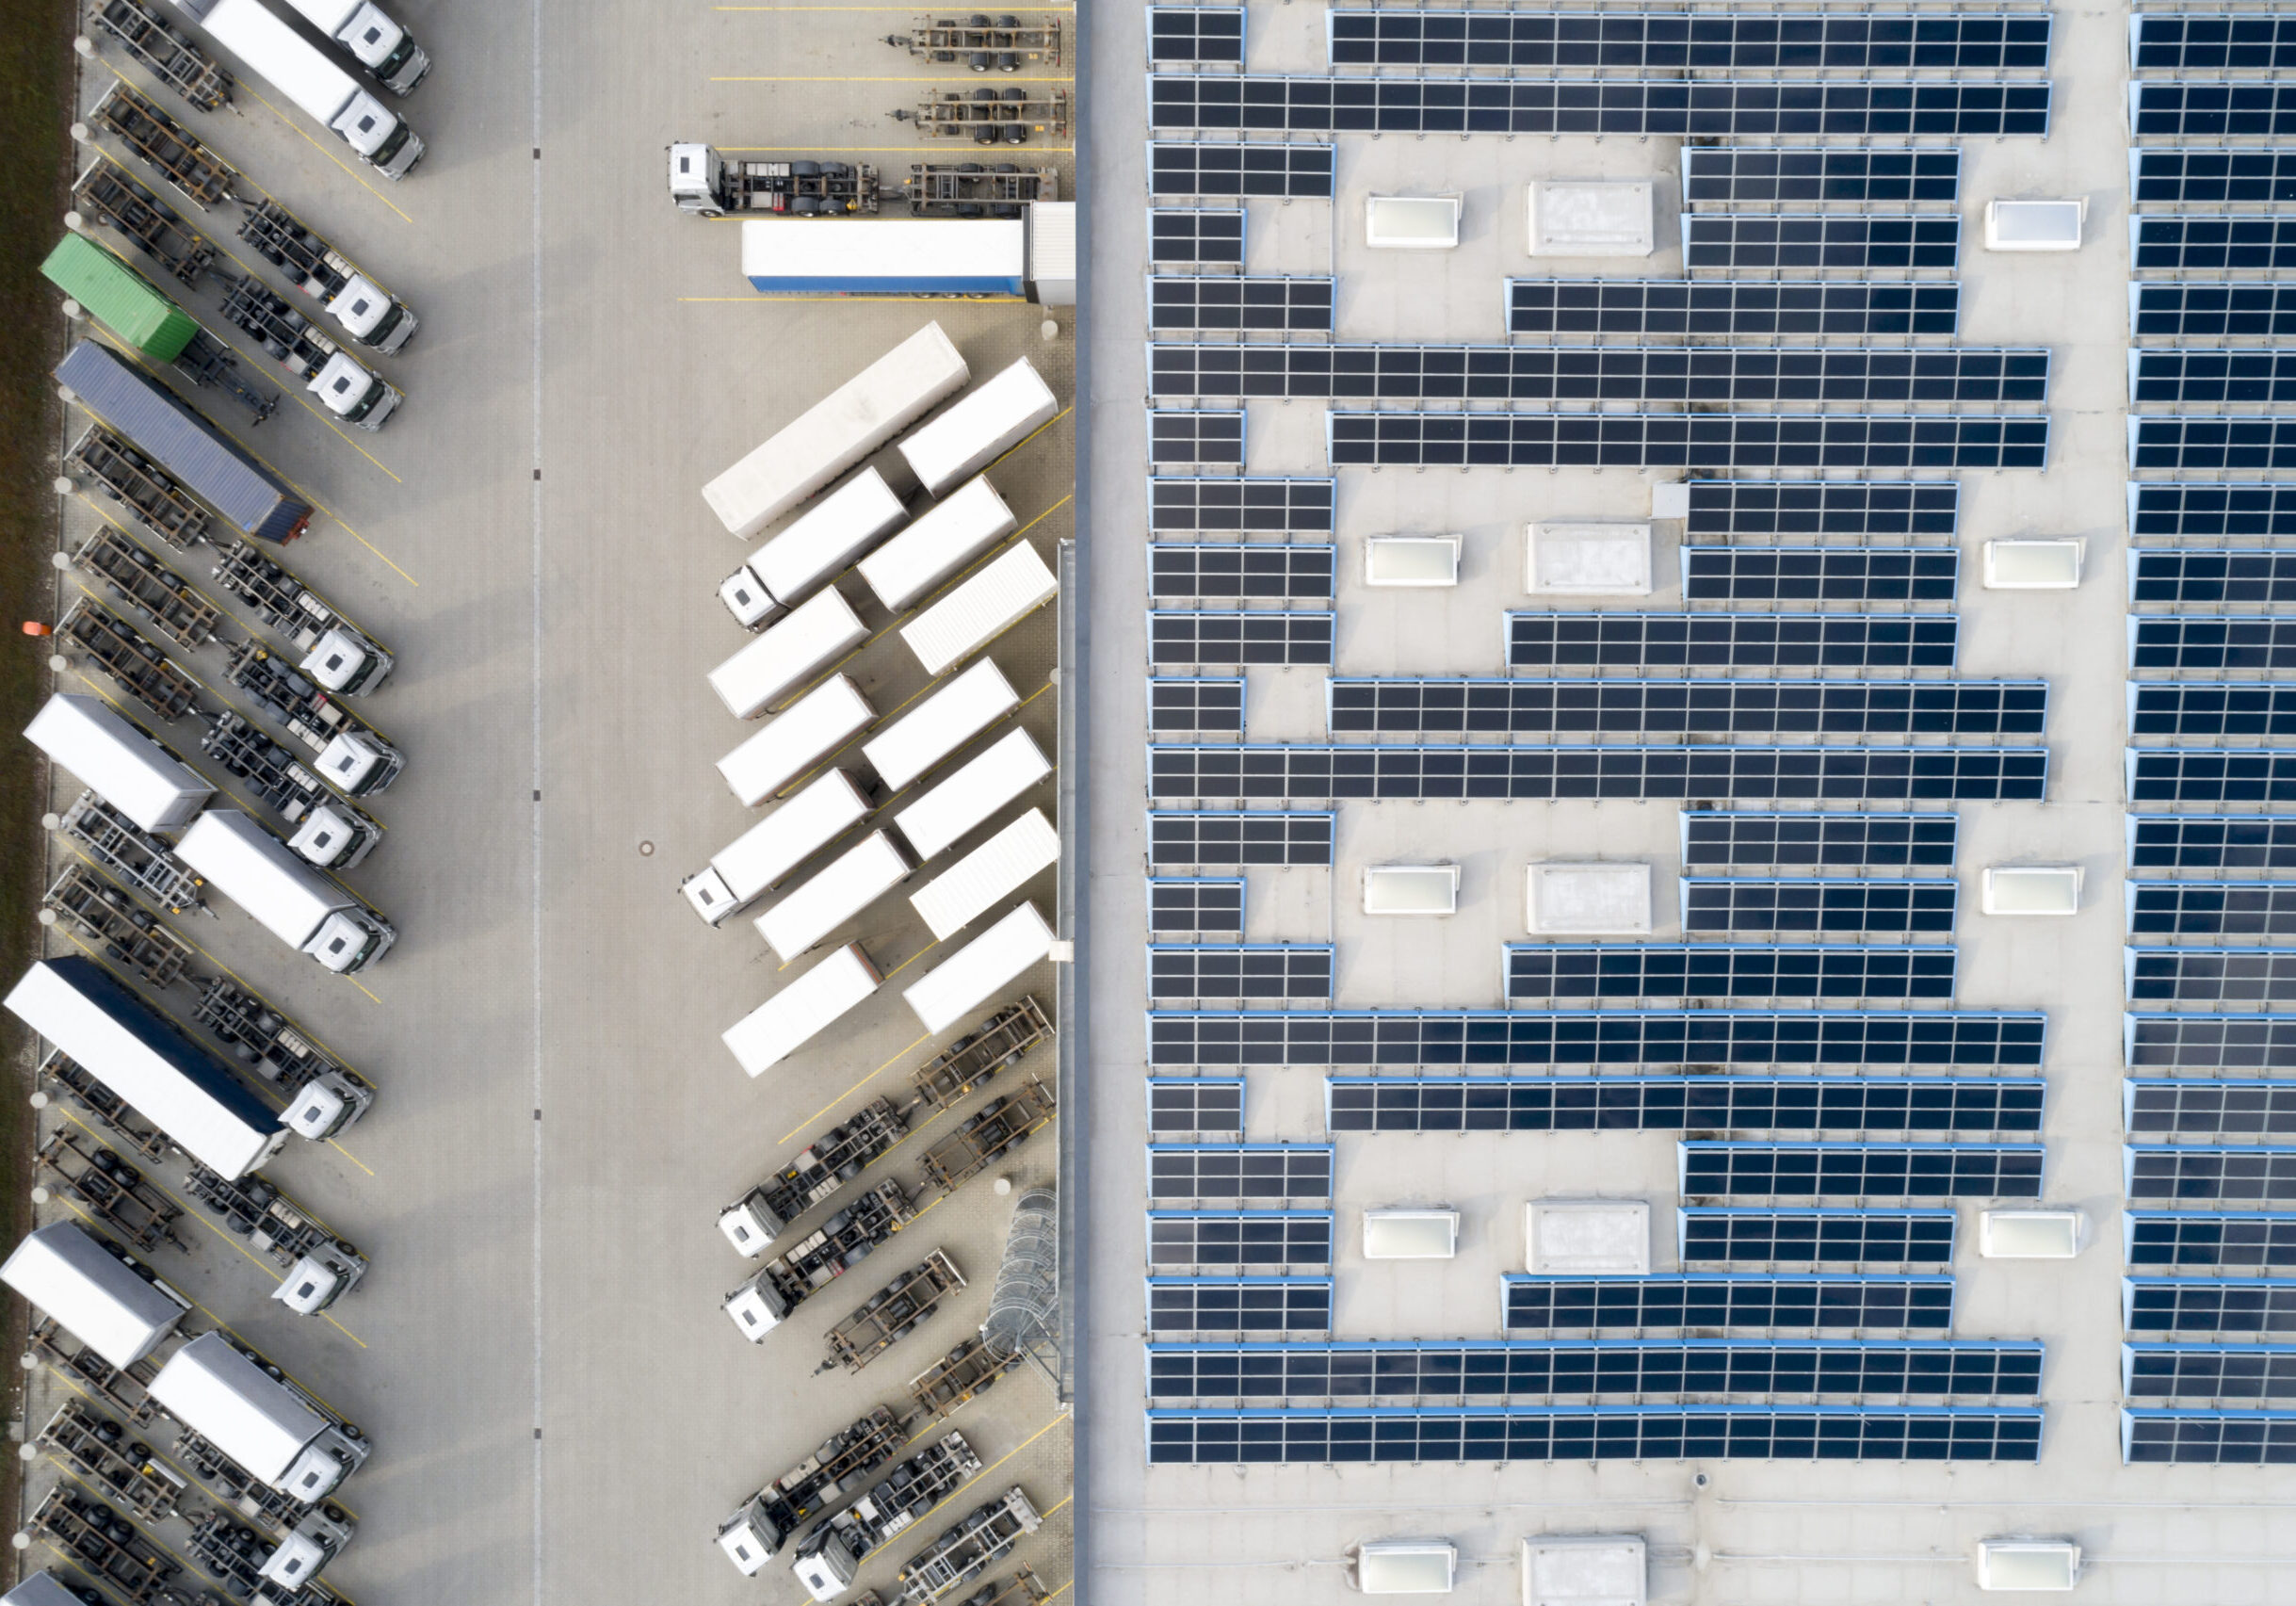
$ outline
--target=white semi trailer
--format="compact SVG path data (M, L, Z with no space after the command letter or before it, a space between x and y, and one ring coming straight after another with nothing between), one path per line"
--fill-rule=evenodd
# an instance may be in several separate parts
M247 67L351 147L359 158L391 180L402 179L425 153L423 142L407 124L259 0L173 0L174 5Z
M353 57L377 82L398 96L409 94L430 70L430 60L407 29L368 0L285 0L294 10Z
M1014 729L1005 734L893 817L894 823L922 861L929 861L1049 774L1052 767L1027 730Z
M754 1078L787 1057L881 986L882 974L858 943L850 943L827 956L720 1035L747 1075Z
M376 963L396 940L396 929L383 917L297 855L259 822L240 811L217 809L201 816L177 846L180 859L283 942L338 974L348 974Z
M120 1247L71 1223L57 1221L28 1235L0 1266L0 1279L121 1371L153 1355L191 1307L189 1300Z
M329 1495L365 1460L372 1447L360 1432L269 1366L217 1332L193 1338L163 1365L150 1386L150 1396L171 1416L268 1486L307 1504Z
M790 875L805 860L870 813L871 796L846 771L832 769L817 776L713 857L705 868L686 879L680 886L692 908L708 923L716 927Z
M983 469L1059 415L1059 400L1025 356L967 393L938 416L914 431L899 444L899 451L925 490L937 496L950 487Z
M870 550L907 517L907 510L876 468L865 468L768 540L720 587L719 597L744 629L757 630L782 610L793 607Z
M937 321L927 326L798 417L703 487L703 497L728 532L747 541L886 444L967 381L970 370Z

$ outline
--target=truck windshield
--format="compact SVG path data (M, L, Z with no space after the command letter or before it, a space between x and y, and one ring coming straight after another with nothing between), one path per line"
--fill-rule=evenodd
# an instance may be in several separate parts
M406 315L404 305L394 300L388 309L372 328L362 337L365 342L379 347L384 345L393 332L403 322Z
M417 52L418 48L412 34L402 29L397 45L373 70L375 76L386 84L392 84L397 73Z
M403 118L397 121L393 132L382 140L369 158L379 168L388 169L396 157L404 148L412 136L412 127Z
M388 393L388 385L378 378L373 381L364 395L348 410L340 415L348 422L356 423L369 415Z

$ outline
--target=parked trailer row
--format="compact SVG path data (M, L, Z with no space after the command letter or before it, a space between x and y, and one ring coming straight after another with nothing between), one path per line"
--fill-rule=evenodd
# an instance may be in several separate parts
M91 789L84 792L61 816L45 816L43 825L63 835L126 886L169 913L182 914L204 907L201 879L175 858L170 844L141 828Z
M745 1576L755 1576L804 1521L849 1494L897 1452L907 1438L909 1424L887 1407L877 1407L830 1436L802 1462L767 1484L719 1525L717 1544Z
M736 1250L751 1257L762 1253L806 1211L824 1202L907 1135L907 1122L888 1098L877 1098L817 1137L771 1177L751 1189L719 1214L719 1227Z
M127 53L198 110L216 111L230 103L234 82L230 75L142 0L100 0L89 12L89 23L118 41Z
M249 543L236 541L220 544L211 576L230 595L249 606L271 631L307 655L297 667L327 691L342 697L378 690L395 665L395 658L298 577Z
M739 1330L753 1342L760 1341L800 1304L859 1263L911 1221L914 1211L905 1192L897 1182L888 1181L864 1192L783 1255L770 1261L724 1298L723 1306Z
M174 477L121 436L98 424L89 426L67 454L55 488L59 495L69 495L79 489L75 477L84 476L105 496L128 509L138 522L166 543L181 551L209 538L214 516Z
M856 1372L935 1314L950 1294L968 1286L948 1253L938 1249L869 1298L829 1329L825 1340L830 1357L821 1370L839 1365L849 1372Z
M401 350L419 327L413 312L326 240L310 230L276 201L265 200L248 208L238 224L237 236L259 255L283 272L302 293L321 304L353 339L387 355Z
M86 122L73 126L73 138L85 144L96 129L111 134L156 170L186 199L204 210L233 200L241 175L124 79L117 79L89 114Z
M91 1217L127 1241L136 1249L149 1253L164 1243L186 1247L173 1228L184 1210L111 1149L74 1133L71 1127L58 1127L41 1145L36 1156L37 1168L55 1178L56 1190L79 1204Z
M986 1390L1019 1363L1019 1355L992 1351L985 1340L977 1336L968 1338L935 1364L911 1380L907 1390L919 1412L928 1419L940 1419Z
M56 553L54 562L64 572L80 571L89 575L178 645L193 650L215 641L221 611L156 558L109 526L99 526L73 553Z
M945 1197L1019 1145L1052 1118L1055 1112L1055 1093L1039 1079L1031 1076L1019 1088L1000 1096L966 1119L955 1132L928 1148L919 1160L927 1178Z
M134 971L154 988L164 988L185 976L194 952L189 944L159 922L119 887L98 877L87 865L74 859L67 864L43 897L40 924L63 927L113 963Z
M982 1504L948 1529L902 1565L899 1574L904 1606L930 1606L988 1569L1015 1548L1021 1537L1037 1531L1043 1519L1017 1484L1000 1500Z
M67 1397L40 1432L35 1442L37 1449L49 1452L139 1520L161 1521L173 1515L188 1486L182 1475L159 1461L149 1445L130 1438L126 1427L97 1413L77 1398Z
M857 942L839 949L787 983L720 1036L745 1073L753 1078L763 1074L850 1011L882 985L883 973Z
M242 63L350 147L354 154L388 180L402 179L422 156L425 147L407 123L360 87L352 77L258 0L174 0L174 4Z
M95 221L110 227L160 265L168 274L188 287L197 287L213 263L215 248L122 169L100 153L74 183L65 225L76 233Z
M852 1587L863 1562L916 1523L980 1470L984 1465L961 1434L952 1432L896 1467L845 1511L821 1519L800 1539L793 1561L797 1577L815 1601L830 1601Z
M230 1179L195 1163L186 1188L190 1196L217 1213L228 1229L250 1241L286 1274L272 1297L299 1314L317 1314L357 1285L369 1264L357 1249L265 1179L256 1176Z
M876 793L845 770L830 769L816 777L713 857L706 868L681 882L681 890L697 914L715 927L789 877L808 859L869 814Z

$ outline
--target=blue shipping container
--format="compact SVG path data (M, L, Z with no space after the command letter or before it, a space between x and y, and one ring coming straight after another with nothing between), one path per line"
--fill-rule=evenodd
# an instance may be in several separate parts
M245 533L283 544L304 533L314 510L196 411L129 362L96 341L75 343L54 375L93 416L131 442Z

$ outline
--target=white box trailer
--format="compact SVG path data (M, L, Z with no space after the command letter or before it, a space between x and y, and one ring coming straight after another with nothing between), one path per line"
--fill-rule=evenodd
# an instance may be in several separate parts
M34 964L5 999L8 1010L150 1121L194 1160L232 1180L245 1176L274 1157L289 1135L279 1115L235 1077L220 1059L188 1038L87 957L69 955Z
M402 121L357 85L350 75L257 0L175 0L175 4L251 71L349 145L361 159L391 180L402 179L424 154L424 144Z
M301 1390L247 1355L219 1333L206 1333L176 1352L159 1371L148 1391L163 1409L263 1483L307 1504L330 1494L366 1459L370 1447L365 1438Z
M976 918L1018 891L1041 871L1059 862L1059 837L1041 808L1027 810L951 866L912 898L913 904L936 939L946 941Z
M787 876L801 862L869 813L869 798L846 771L833 769L808 784L714 857L703 870L687 879L681 889L693 908L707 922L716 927Z
M124 1254L71 1222L57 1222L30 1233L0 1267L0 1279L116 1367L124 1370L151 1355L191 1308L189 1300Z
M708 683L734 715L744 720L760 717L818 667L866 637L866 628L833 587L817 594L710 672Z
M917 801L894 815L893 821L922 862L930 860L1049 773L1052 768L1027 732L1015 728L962 765Z
M191 822L216 789L154 740L93 695L59 692L52 696L25 728L25 736L56 763L65 768L145 831L172 832Z
M774 613L802 601L815 588L835 577L907 518L907 509L875 467L869 467L829 495L764 544L719 588L720 599L744 628L755 629Z
M1015 517L986 478L977 478L947 496L857 565L858 571L886 609L897 613L945 576L1019 526Z
M890 791L899 792L957 747L1019 705L1017 695L994 662L984 659L946 684L878 736L864 743L863 754Z
M703 496L731 534L746 541L877 450L967 381L970 370L937 321L919 331L792 421L704 487ZM779 233L786 222L768 225Z
M900 634L929 674L935 677L985 645L1025 615L1053 599L1059 590L1057 577L1031 545L1024 540L988 563L902 628Z
M858 943L846 945L794 980L720 1036L746 1074L754 1078L787 1057L881 987L883 977Z
M299 855L252 818L237 810L216 809L202 815L182 837L177 852L185 864L281 940L338 974L358 970L380 958L396 940L394 927Z
M868 835L768 909L753 922L758 933L784 964L794 961L903 880L916 868L907 853L881 830Z
M983 469L1059 414L1058 399L1025 356L966 394L937 417L914 431L899 444L899 451L923 487L933 495Z
M904 992L903 997L930 1033L938 1033L950 1028L1012 981L1050 955L1055 933L1031 901L1024 901Z
M800 776L808 766L868 724L876 712L849 677L839 673L800 699L719 762L718 767L735 796L749 807L759 805Z

